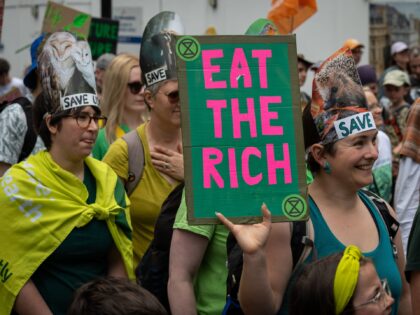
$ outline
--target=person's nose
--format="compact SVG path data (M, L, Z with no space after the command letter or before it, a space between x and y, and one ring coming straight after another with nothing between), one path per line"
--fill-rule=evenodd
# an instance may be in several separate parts
M378 148L377 143L372 141L368 144L367 153L368 158L373 158L371 159L377 160L378 156Z
M385 308L387 309L391 308L391 307L394 303L395 301L393 297L387 294L385 294Z
M96 120L95 122L95 119L91 118L88 126L88 130L93 131L95 131L99 129L99 124Z

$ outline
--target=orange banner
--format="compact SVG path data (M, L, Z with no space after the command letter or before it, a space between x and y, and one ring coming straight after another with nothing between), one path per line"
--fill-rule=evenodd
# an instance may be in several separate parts
M317 5L316 0L272 0L272 8L268 14L268 19L272 20L276 25L281 35L282 34L288 34L292 33L295 29L316 13L317 9Z

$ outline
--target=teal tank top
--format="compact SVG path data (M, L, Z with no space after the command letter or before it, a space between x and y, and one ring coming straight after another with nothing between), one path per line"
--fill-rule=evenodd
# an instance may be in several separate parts
M390 286L395 303L393 304L392 314L397 314L398 306L402 291L402 283L397 263L393 255L393 249L391 245L387 228L383 220L381 215L371 200L361 191L358 192L359 196L368 209L374 220L379 234L379 242L377 247L373 251L367 252L363 252L364 256L370 258L374 264L380 279L386 278ZM309 197L310 211L310 216L314 229L314 245L318 260L319 259L335 253L344 251L346 246L336 238L329 228L313 199ZM294 281L295 273L291 278L283 300L284 302L278 314L287 314L288 302L290 291L290 287ZM314 249L306 259L304 263L307 264L314 260Z

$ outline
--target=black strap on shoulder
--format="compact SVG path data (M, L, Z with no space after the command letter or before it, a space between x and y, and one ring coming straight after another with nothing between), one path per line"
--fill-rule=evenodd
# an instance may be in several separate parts
M293 262L293 269L297 268L297 265L301 263L303 259L303 254L306 247L314 248L313 240L309 236L308 225L308 221L293 221L292 224L291 242L291 246Z
M161 250L163 249L169 251L173 230L172 228L174 224L177 212L180 206L182 200L182 196L184 188L184 184L182 181L168 196L162 204L161 210L156 222L155 226L154 235L154 239L152 240L153 246Z
M161 210L156 222L154 232L154 237L145 253L135 271L137 282L143 287L154 294L170 314L170 310L167 292L167 287L169 275L169 262L170 248L173 232L172 228L175 221L176 215L182 199L184 183L181 183L170 193L162 205Z
M374 204L378 210L387 228L389 236L393 250L394 258L397 258L398 252L397 254L397 249L394 240L396 235L399 229L399 223L391 214L387 205L384 200L372 192L367 190L362 190L367 196Z
M394 239L399 229L399 223L391 214L387 205L384 200L375 194L367 190L363 190L363 191L375 205L379 211L386 225L389 235L392 240Z
M145 163L144 150L141 139L136 129L125 134L122 138L127 144L128 148L128 176L127 180L125 184L125 188L128 196L130 196L138 184L142 176L144 168Z
M4 101L0 103L0 114L10 103L8 101Z
M239 306L238 299L239 286L242 272L243 262L243 252L236 240L235 236L230 231L226 240L226 244L228 265L227 291L227 294L231 300L236 301L236 306L229 304L229 306L223 314L243 314Z

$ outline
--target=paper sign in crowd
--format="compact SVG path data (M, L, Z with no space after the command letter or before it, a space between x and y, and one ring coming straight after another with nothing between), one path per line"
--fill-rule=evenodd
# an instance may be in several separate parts
M297 76L295 36L178 36L176 45L178 76L180 88L187 202L189 222L195 224L216 223L215 211L221 212L235 222L257 222L261 217L260 206L265 201L273 216L273 221L296 220L307 217L306 182L301 115L299 103L299 90Z

